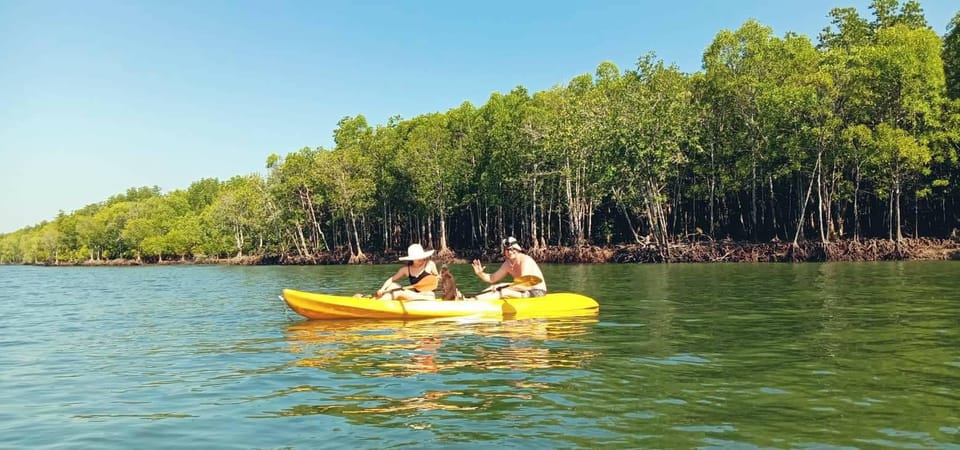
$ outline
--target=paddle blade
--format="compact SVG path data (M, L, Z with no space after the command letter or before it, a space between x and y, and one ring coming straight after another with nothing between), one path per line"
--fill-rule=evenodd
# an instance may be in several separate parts
M536 285L543 281L541 278L534 275L525 275L514 279L510 286L521 286L528 287Z
M415 289L419 292L427 292L437 290L439 282L439 278L436 274L429 273L423 278L415 284L408 287L414 289Z

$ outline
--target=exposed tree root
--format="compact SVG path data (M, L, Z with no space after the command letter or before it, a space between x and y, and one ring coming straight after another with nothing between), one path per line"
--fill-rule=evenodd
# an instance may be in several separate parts
M543 247L527 250L538 261L548 263L630 263L775 262L870 261L897 260L960 260L960 239L947 239L920 238L903 240L899 243L885 239L849 240L825 243L810 241L802 242L797 245L779 241L764 243L701 240L680 244L670 244L668 261L662 256L668 253L655 244L623 245L612 247L582 246L578 247ZM396 263L400 255L395 252L365 253L363 258L351 257L349 251L345 248L308 256L257 255L228 258L202 258L165 260L161 262L144 258L142 262L131 260L103 260L83 262L78 265L116 266L147 264L218 264L241 265L322 265L345 264L383 264ZM446 249L435 254L434 258L438 263L465 264L476 258L490 264L502 261L502 256L497 249L459 250Z

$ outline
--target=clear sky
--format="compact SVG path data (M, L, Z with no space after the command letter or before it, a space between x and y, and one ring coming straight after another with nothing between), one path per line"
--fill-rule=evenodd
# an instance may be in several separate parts
M266 174L265 161L271 152L283 155L304 147L333 146L332 133L342 116L362 114L375 126L396 115L406 118L456 107L465 100L481 106L493 91L507 92L520 84L535 93L584 73L592 73L602 61L613 61L622 69L632 68L638 57L649 52L689 73L700 70L702 53L721 29L736 29L751 17L772 28L779 37L790 30L816 39L832 7L853 6L870 19L869 0L762 0L482 1L478 2L397 0L392 1L92 0L75 1L0 0L0 233L9 232L103 200L137 186L159 186L165 194L207 177L226 179L255 172ZM955 0L920 0L928 21L941 36L960 5Z

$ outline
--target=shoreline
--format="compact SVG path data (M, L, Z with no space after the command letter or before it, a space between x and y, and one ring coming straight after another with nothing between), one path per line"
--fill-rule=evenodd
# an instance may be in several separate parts
M656 246L639 244L614 246L552 247L528 249L527 253L542 263L575 264L700 263L783 263L861 261L922 260L960 260L960 240L924 238L913 238L897 242L884 239L874 239L857 241L849 240L826 243L808 241L795 246L786 242L697 241L670 245L668 256ZM21 265L55 266L129 266L152 265L335 265L358 264L395 264L399 255L394 252L379 253L375 252L365 253L363 260L351 260L350 253L343 251L321 253L312 257L273 255L256 255L226 258L201 258L139 261L127 259L47 262ZM500 254L491 250L447 250L438 252L433 258L438 264L463 264L475 259L490 261L500 261Z

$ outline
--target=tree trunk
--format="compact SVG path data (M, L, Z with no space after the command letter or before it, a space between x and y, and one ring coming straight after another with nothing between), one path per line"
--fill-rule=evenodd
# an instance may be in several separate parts
M757 196L757 159L756 155L757 151L755 148L752 155L751 168L752 173L751 180L751 210L750 214L751 220L751 234L755 242L757 239Z
M358 229L356 215L351 209L350 214L350 220L353 230L354 240L356 244L357 253L356 254L357 259L362 261L366 259L365 255L362 250L361 246L361 242Z
M821 242L825 244L828 242L824 214L824 199L823 192L825 188L823 182L823 172L822 167L818 164L819 170L817 171L816 178L817 182L818 206L817 210ZM818 163L822 162L820 160L822 152L818 150Z
M243 231L241 226L239 223L235 225L235 241L237 246L238 252L236 256L238 258L242 257L242 252L244 241ZM138 253L138 261L139 259L139 251Z
M817 158L807 191L806 195L803 201L798 219L797 227L793 243L794 247L798 246L799 237L802 232L805 215L806 207L809 201L816 176L820 169L821 161L821 154L818 152Z
M898 178L896 182L895 193L895 204L896 226L896 240L899 244L903 239L901 224L902 223L901 216L901 184Z
M618 206L621 210L627 223L627 225L631 233L633 234L635 243L640 244L642 243L641 235L639 231L639 227L635 227L631 218L628 210L624 204L623 201L622 193L619 189L615 188L613 192L614 198Z
M295 221L296 228L296 233L294 237L294 243L296 247L299 254L305 256L312 256L312 252L311 252L307 243L306 238L304 234L302 225L299 221Z
M858 164L855 169L855 184L853 200L854 204L853 206L854 214L854 241L858 242L860 239L861 232L860 223L859 203L858 201L861 179L860 168Z
M439 215L439 249L442 251L447 249L448 245L447 241L446 222L446 216L442 208Z
M533 247L538 249L540 240L539 237L539 232L537 224L537 211L538 193L537 174L538 166L535 162L533 170L532 187L532 210L530 218L530 233Z

